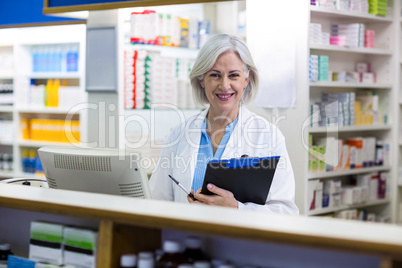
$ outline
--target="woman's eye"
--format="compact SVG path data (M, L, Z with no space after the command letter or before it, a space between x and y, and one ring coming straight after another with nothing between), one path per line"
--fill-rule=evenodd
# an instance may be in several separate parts
M219 77L219 74L213 73L209 75L212 77Z
M239 74L231 74L230 77L237 78L235 77L239 77Z

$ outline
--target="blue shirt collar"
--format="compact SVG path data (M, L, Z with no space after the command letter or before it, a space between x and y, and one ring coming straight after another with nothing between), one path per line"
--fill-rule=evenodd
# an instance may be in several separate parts
M232 133L238 121L238 118L240 117L236 117L236 119L231 123L225 127L225 133ZM201 127L201 132L205 134L206 134L206 127L207 121L207 117L205 117L204 121Z

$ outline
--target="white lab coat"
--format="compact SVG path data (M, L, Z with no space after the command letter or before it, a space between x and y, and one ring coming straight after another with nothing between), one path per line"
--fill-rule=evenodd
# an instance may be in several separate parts
M251 112L245 106L241 105L239 112L239 119L232 133L222 156L222 159L238 158L245 154L252 157L281 156L265 205L261 205L253 203L243 203L239 202L239 209L259 210L271 213L291 214L296 215L300 212L294 202L295 186L294 176L290 160L286 149L285 138L278 128L262 117ZM208 108L172 130L164 147L161 152L158 162L150 180L150 187L153 199L168 200L178 202L188 202L187 197L185 192L172 182L168 175L172 176L182 184L186 189L190 190L194 175L201 134L201 127L208 112Z

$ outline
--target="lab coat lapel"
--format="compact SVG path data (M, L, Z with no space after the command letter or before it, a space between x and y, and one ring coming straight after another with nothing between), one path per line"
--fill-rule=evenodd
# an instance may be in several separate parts
M189 168L186 169L184 176L190 176L191 180L182 180L190 184L186 185L182 184L188 189L190 189L192 184L193 179L196 165L201 135L201 128L206 116L208 112L208 109L206 109L192 119L186 127L185 136L183 137L183 141L178 151L180 152L179 154L183 159L185 161L190 161Z

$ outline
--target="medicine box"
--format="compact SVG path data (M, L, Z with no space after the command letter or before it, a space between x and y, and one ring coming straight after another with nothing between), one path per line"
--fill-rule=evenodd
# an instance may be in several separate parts
M50 223L35 221L31 222L30 234L29 259L40 262L47 262L60 265L63 264L63 252L62 248L63 236L63 230L64 226L59 224Z
M12 255L10 255L8 256L7 267L10 268L35 268L37 263L35 261L31 260L25 258Z
M64 264L78 267L87 268L96 268L97 237L97 232L87 229L71 227L64 227Z
M356 186L346 186L342 188L342 203L345 204L351 205L352 204L360 203L361 188Z

